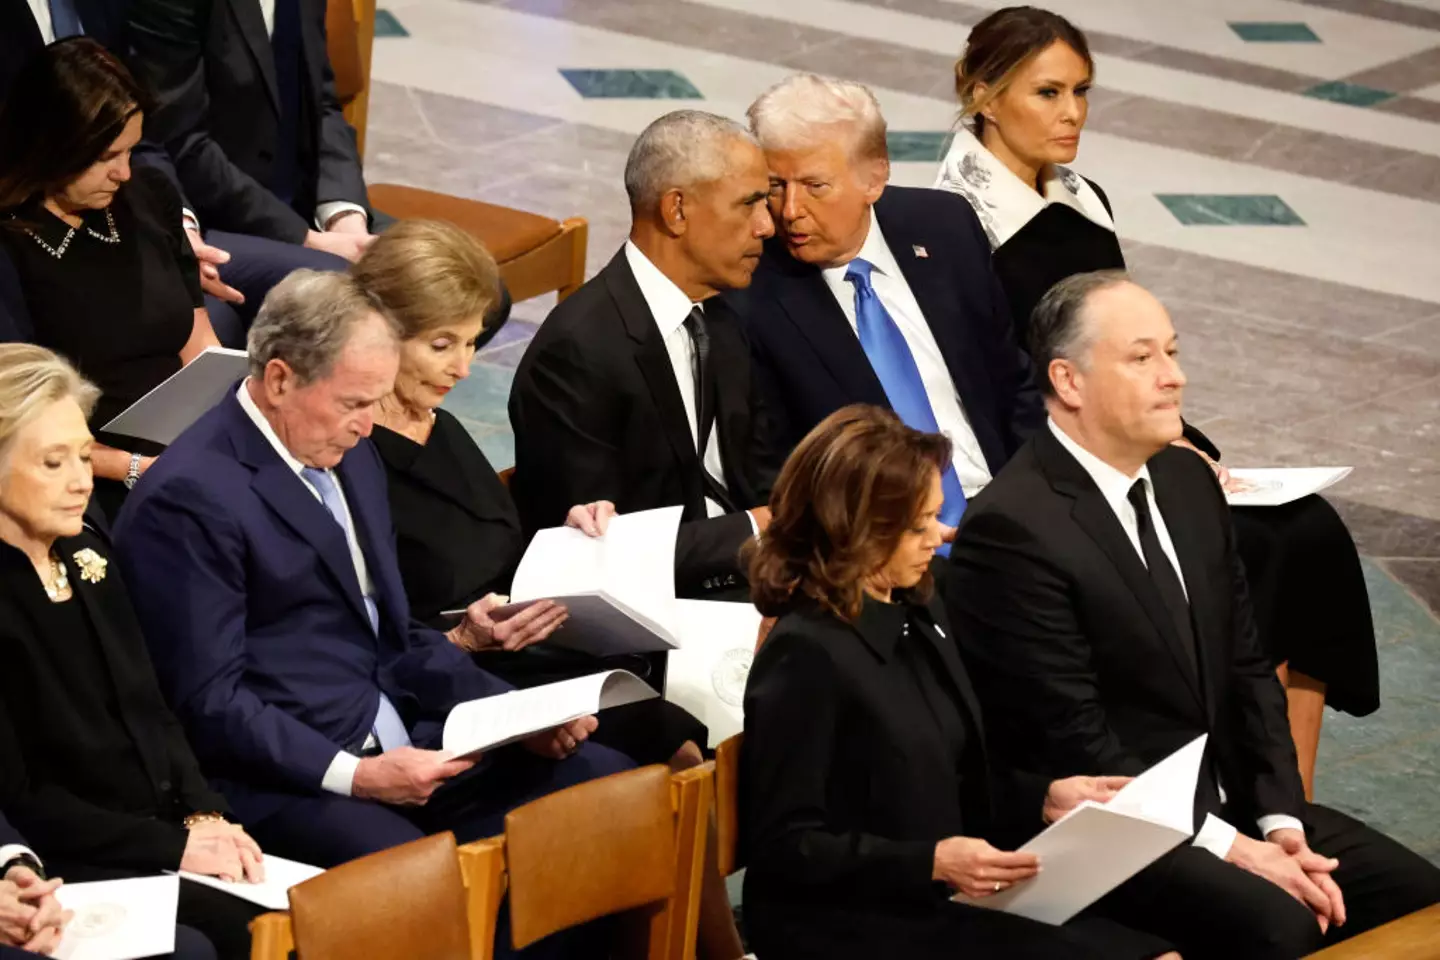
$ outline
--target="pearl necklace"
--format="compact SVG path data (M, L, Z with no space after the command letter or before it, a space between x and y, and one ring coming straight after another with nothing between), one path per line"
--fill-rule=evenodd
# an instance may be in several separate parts
M76 233L78 228L70 227L58 247L53 247L32 230L26 228L25 232L31 236L40 246L57 259L62 258ZM108 236L97 232L89 226L85 226L85 232L91 236L103 242L111 244L119 244L120 238L111 211L107 208L104 213L109 233Z
M44 584L45 591L51 602L59 602L63 594L69 589L68 572L64 563L58 558L52 555L50 560L53 577L53 582Z

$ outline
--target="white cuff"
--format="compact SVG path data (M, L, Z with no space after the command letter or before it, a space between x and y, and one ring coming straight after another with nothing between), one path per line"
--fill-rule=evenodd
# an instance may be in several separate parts
M1238 834L1236 828L1213 814L1209 814L1191 844L1206 850L1223 860L1228 854Z
M29 848L25 846L17 844L0 846L0 865L20 856L30 856L40 863L40 858Z
M200 232L200 227L197 215L191 210L187 208L182 208L182 225L184 228Z
M758 523L752 510L746 510L745 513L750 523L752 530L752 535L758 538L760 534Z
M337 753L323 776L321 786L323 790L344 796L353 796L353 780L360 761L357 757L343 750Z
M368 226L368 215L364 207L348 201L329 201L318 205L316 211L316 224L318 229L323 232L327 229L326 225L339 214L349 212L356 212L367 218Z
M1294 828L1304 834L1304 826L1302 822L1293 816L1281 814L1274 814L1259 817L1257 821L1262 837L1268 837L1270 833L1280 829Z

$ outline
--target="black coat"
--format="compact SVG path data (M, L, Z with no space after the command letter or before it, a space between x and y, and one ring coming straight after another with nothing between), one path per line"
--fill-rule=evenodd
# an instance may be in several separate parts
M27 0L0 0L0 100L4 99L14 78L31 55L44 47L43 38ZM73 0L85 34L120 55L124 55L124 0Z
M1017 348L1005 295L990 266L989 246L973 211L962 198L941 191L889 186L874 206L875 217L935 338L992 475L999 470L1026 437L1044 423L1044 412L1026 354ZM819 268L793 259L778 240L771 240L751 288L731 296L745 321L759 382L765 387L777 431L791 448L824 417L850 403L890 404L857 338Z
M1217 778L1225 784L1232 823L1274 813L1304 818L1304 799L1287 719L1285 694L1255 631L1243 566L1223 495L1207 464L1187 450L1168 446L1148 462L1156 501L1178 555L1192 615L1199 674L1139 554L1093 480L1048 429L1036 435L968 508L952 551L953 576L945 579L948 607L978 684L997 748L1013 761L1058 777L1081 774L1137 774L1201 734L1209 733L1208 755L1197 792L1197 822L1221 809Z
M208 785L178 723L163 698L122 577L105 540L88 529L76 537L57 540L54 550L66 565L74 597L65 604L51 604L29 560L17 549L0 543L0 779L0 806L53 869L71 879L84 879L83 865L146 872L178 869L188 835L180 822L190 813L227 811L225 801ZM76 553L89 549L107 562L98 583L87 580ZM57 636L45 631L60 615L89 627Z
M737 512L707 520L702 469L666 346L622 250L603 270L552 312L528 346L513 379L508 412L515 437L516 468L511 487L526 533L563 524L570 506L608 498L621 513L678 505L685 507L677 550L677 591L683 595L702 595L733 588L738 581L737 552L752 530L744 510L766 503L779 459L765 427L764 402L751 375L748 345L740 325L718 300L707 301L706 314L718 394L716 421L726 486Z

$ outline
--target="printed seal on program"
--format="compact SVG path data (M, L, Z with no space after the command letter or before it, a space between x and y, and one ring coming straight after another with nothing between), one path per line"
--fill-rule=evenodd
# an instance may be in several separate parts
M753 650L744 647L727 650L720 656L711 672L712 686L717 697L725 704L732 707L741 707L743 703L744 691L753 659Z

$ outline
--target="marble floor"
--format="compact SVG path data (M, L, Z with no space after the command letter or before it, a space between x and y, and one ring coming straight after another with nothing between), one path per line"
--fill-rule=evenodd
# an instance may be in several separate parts
M1328 715L1318 778L1318 798L1365 816L1440 861L1440 536L1440 0L1046 0L1088 32L1097 57L1097 84L1077 168L1107 188L1133 272L1168 303L1185 341L1186 411L1238 465L1352 464L1355 473L1330 492L1362 548L1381 644L1383 706L1369 718ZM590 272L611 258L629 227L621 174L632 138L655 116L683 105L738 117L761 89L797 69L845 76L871 85L889 120L896 183L929 185L955 119L951 68L972 24L1004 0L382 0L365 162L371 182L399 182L590 222ZM450 402L499 467L514 460L505 403L514 366L554 298L524 302Z

